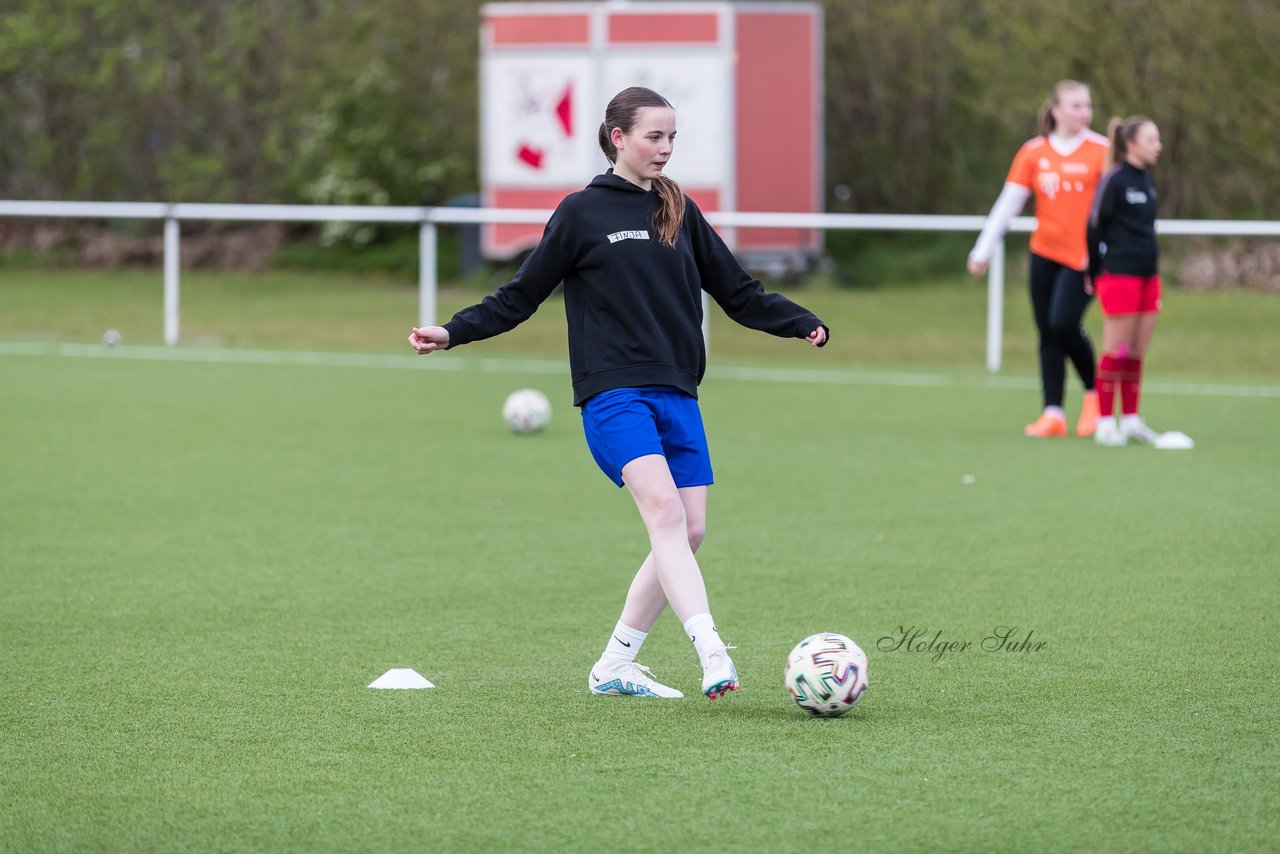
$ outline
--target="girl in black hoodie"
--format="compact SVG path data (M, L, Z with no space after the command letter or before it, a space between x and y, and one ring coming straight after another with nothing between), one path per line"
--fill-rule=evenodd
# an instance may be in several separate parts
M414 328L408 342L423 355L499 335L526 320L563 280L575 406L581 407L589 448L604 472L632 495L648 534L651 550L633 579L620 617L602 655L589 674L589 688L595 694L677 698L683 693L654 680L648 669L636 663L636 652L668 603L692 640L703 667L702 692L712 700L739 687L738 675L712 619L703 578L694 554L704 535L711 468L696 397L707 359L701 330L703 289L738 323L782 337L799 338L818 348L827 342L829 331L816 316L781 295L770 294L740 265L694 203L662 172L673 151L676 114L665 97L636 86L619 93L609 104L599 131L600 146L614 167L562 201L548 223L543 238L511 282L441 326Z

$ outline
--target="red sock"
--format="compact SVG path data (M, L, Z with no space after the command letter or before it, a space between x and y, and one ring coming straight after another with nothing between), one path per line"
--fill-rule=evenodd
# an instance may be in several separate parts
M1098 396L1100 417L1114 417L1114 398L1119 369L1119 359L1108 353L1104 353L1101 358L1096 378L1096 388Z
M1119 383L1121 402L1121 410L1123 415L1134 415L1138 413L1142 366L1141 358L1129 357L1119 361Z

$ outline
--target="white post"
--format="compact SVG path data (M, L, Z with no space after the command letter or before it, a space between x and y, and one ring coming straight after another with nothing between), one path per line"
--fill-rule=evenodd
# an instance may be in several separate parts
M435 326L437 290L437 228L435 223L424 221L420 224L419 317L419 326Z
M986 366L989 373L996 373L1000 371L1002 355L1002 339L1005 247L1003 236L996 241L990 260L988 274L988 305Z
M704 348L709 356L710 346L710 310L711 302L708 293L702 290L701 294L703 318L702 325L702 332L704 339Z
M164 224L164 341L167 346L175 346L179 340L179 240L180 234L179 221L172 216L166 216Z

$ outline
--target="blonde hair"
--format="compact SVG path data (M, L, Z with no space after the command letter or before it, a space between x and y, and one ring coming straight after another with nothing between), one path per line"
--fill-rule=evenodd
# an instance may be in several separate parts
M1150 118L1139 115L1132 115L1125 118L1113 117L1108 121L1107 136L1111 143L1107 156L1107 166L1125 158L1129 144L1133 142L1142 126L1153 122Z
M598 132L598 141L601 149L610 163L616 164L617 151L611 139L612 129L617 128L627 135L634 128L640 109L647 107L673 107L666 99L652 90L642 87L630 87L618 93L609 103ZM659 205L653 216L655 228L658 232L660 244L669 247L674 247L683 223L686 205L684 193L675 181L664 175L659 175L654 180L654 186L659 198Z
M1043 103L1039 111L1037 119L1037 129L1042 135L1047 136L1056 128L1057 121L1052 112L1052 108L1058 105L1066 92L1075 89L1083 89L1088 91L1089 87L1085 84L1075 80L1067 79L1058 82L1052 89L1050 95Z

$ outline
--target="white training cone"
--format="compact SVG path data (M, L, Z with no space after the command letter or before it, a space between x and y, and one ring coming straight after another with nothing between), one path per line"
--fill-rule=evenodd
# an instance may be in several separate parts
M395 668L388 671L369 685L368 688L383 689L419 689L436 687L432 683L411 668Z
M1194 441L1184 433L1177 431L1169 431L1159 435L1154 443L1155 449L1176 450L1188 450L1194 448Z

